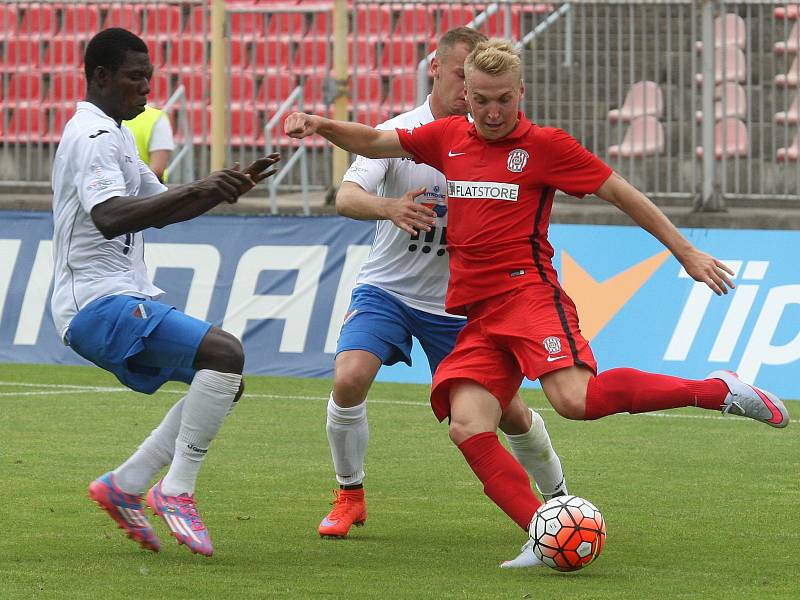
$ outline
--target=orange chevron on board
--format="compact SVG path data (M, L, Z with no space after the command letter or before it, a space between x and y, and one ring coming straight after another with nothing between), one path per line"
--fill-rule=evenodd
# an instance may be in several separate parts
M597 281L586 271L564 250L561 254L561 271L563 288L576 304L580 321L581 332L587 340L592 340L650 278L670 255L669 251L664 250L601 282Z

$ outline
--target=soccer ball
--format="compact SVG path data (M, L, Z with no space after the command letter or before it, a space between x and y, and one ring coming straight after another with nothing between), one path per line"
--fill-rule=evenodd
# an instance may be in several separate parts
M576 571L590 564L601 552L605 542L606 530L604 519L600 512L592 503L578 496L568 495L554 498L541 505L534 515L529 527L529 534L534 554L548 566L559 571Z

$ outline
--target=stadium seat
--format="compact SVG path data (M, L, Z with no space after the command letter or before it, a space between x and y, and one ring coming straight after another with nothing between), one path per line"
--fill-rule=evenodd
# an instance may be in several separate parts
M429 6L411 6L401 5L401 11L395 25L393 37L395 39L401 38L410 40L429 39L434 36L435 30L435 18L436 14L434 8Z
M366 73L360 72L351 76L349 82L350 104L368 105L380 105L383 99L383 94L381 78L377 73Z
M291 49L291 44L285 40L270 40L256 43L254 47L254 53L251 68L258 73L264 73L270 71L285 71L291 63L292 54Z
M305 39L315 39L330 40L333 36L333 24L332 22L333 16L331 11L319 11L321 12L316 12L311 15L312 20Z
M788 34L787 38L774 44L773 49L774 53L779 55L784 54L797 54L800 43L800 22L795 22Z
M663 114L664 104L663 95L660 86L654 81L640 81L633 84L628 91L621 108L612 110L608 114L608 118L611 123L622 122L626 123L639 116L652 115L660 118Z
M153 6L147 5L143 8L142 15L142 32L143 36L154 38L161 40L178 39L183 30L183 24L180 6L170 5L159 5ZM198 34L203 33L200 30Z
M776 19L797 20L800 13L800 5L787 5L787 6L775 8L774 13Z
M63 5L62 12L62 22L59 34L61 36L79 36L83 37L92 35L100 29L100 15L98 6L89 4L72 4L68 3Z
M356 67L362 69L374 69L376 64L376 44L372 41L364 39L360 39L354 40L352 37L348 39L348 64L350 68Z
M53 71L73 69L83 64L84 50L83 39L78 37L63 37L59 36L49 41L47 45L41 65L43 69Z
M726 13L715 18L713 30L714 48L737 47L742 50L746 47L747 41L747 25L744 19L738 15L733 13ZM699 40L696 44L696 49L701 52L703 48L703 42Z
M786 124L794 125L800 122L800 94L795 94L787 110L783 112L777 112L774 116L775 123L779 125Z
M250 146L263 145L263 130L265 123L261 122L258 112L249 107L240 108L234 106L229 112L229 120L230 126L228 139L233 146Z
M664 129L658 118L652 115L645 115L632 118L620 145L613 145L608 148L608 154L613 158L621 157L625 158L634 157L638 158L644 156L661 154L664 149Z
M165 49L164 47L165 43L160 39L156 37L149 37L143 36L143 39L147 45L150 59L156 70L157 71L163 68L165 60Z
M29 39L52 39L57 30L57 20L54 5L47 3L34 3L27 6L24 10L19 29L20 36Z
M520 39L520 16L521 12L518 7L512 7L509 4L506 9L500 4L500 9L488 17L480 29L485 34L490 37L498 37L507 38L506 25L506 10L511 9L511 37L516 40Z
M375 40L386 40L391 36L392 30L392 17L391 12L388 6L361 6L357 5L355 11L355 19L351 27L351 31L356 32L360 38Z
M6 41L4 45L4 50L0 56L0 70L8 72L15 72L20 69L34 69L38 67L40 63L40 42L36 40L26 38L24 39L11 39Z
M148 102L152 104L156 107L160 107L164 105L173 91L169 74L163 71L158 71L154 73L153 77L150 81L150 93L148 96Z
M17 37L18 29L18 19L19 17L17 7L11 4L0 4L0 42L7 39L13 39Z
M31 71L18 71L8 77L2 97L3 101L18 106L31 104L36 105L40 104L42 97L43 86L42 77L39 72Z
M476 15L475 9L471 6L462 4L446 4L441 5L435 16L434 38L438 38L443 33L453 28L460 26L465 26L472 22Z
M777 149L776 156L776 160L781 162L788 161L796 162L800 154L800 132L798 132L791 144L787 147Z
M413 73L406 73L408 74L394 76L390 81L389 87L389 91L385 99L383 106L386 110L396 113L407 111L416 106L416 96L417 76Z
M210 102L210 75L203 69L202 71L188 72L182 73L179 79L179 83L184 86L185 94L188 105L193 107L204 106L209 106Z
M121 27L129 30L138 35L142 30L142 13L144 9L143 5L129 4L127 5L113 4L109 7L104 23L104 27Z
M245 71L250 64L251 44L238 39L229 41L227 53L230 66L232 72L240 72Z
M299 40L304 37L306 30L306 24L305 13L274 13L270 16L266 31L266 35L268 39L279 38L293 40Z
M725 82L715 87L715 100L714 107L715 121L728 117L733 117L744 120L747 116L747 97L744 87L735 82ZM703 117L702 111L696 111L696 118L697 122L701 122Z
M417 67L419 62L423 57L418 44L415 40L401 38L392 40L383 44L381 52L380 62L378 68L379 73L385 75L390 75L412 73L416 73Z
M44 137L47 127L46 111L40 106L35 106L21 105L13 108L3 133L3 140L9 142L26 142L39 143L46 141Z
M74 103L81 100L85 97L86 89L86 82L84 73L76 69L71 69L53 73L50 78L49 90L47 96L47 101L51 106L66 105L70 105L74 108Z
M335 93L335 85L332 79L332 74L325 72L316 72L307 74L303 83L303 102L306 107L317 105L329 105L333 100L332 94ZM330 86L330 91L325 87Z
M361 106L357 105L350 108L350 120L374 127L388 120L390 117L388 110L371 104Z
M204 70L209 63L210 52L205 42L201 39L183 37L168 43L167 52L167 60L164 66L164 69L171 72L193 72L199 69Z
M56 142L60 141L61 136L68 120L74 115L76 108L74 101L69 103L64 103L51 106L47 112L47 129L46 140L52 142Z
M297 81L293 73L285 72L278 72L266 73L261 79L260 85L256 99L257 108L269 111L274 111L280 103L282 103L297 86ZM304 103L311 104L304 97Z
M232 107L238 108L243 107L249 107L252 111L256 98L256 83L253 73L232 73L230 76L228 91L228 99Z
M298 45L294 58L294 70L298 73L327 73L332 67L333 54L330 42L326 40L312 38L304 40ZM285 62L281 62L278 66L285 69Z
M724 157L745 156L749 153L749 137L747 128L744 122L736 118L728 117L716 122L714 129L714 152L716 160ZM698 146L696 149L697 158L702 158L704 153L702 146Z
M714 72L714 80L715 84L719 84L725 81L733 81L744 82L747 76L746 65L746 58L744 52L737 47L715 48ZM697 85L701 85L703 81L703 77L702 73L697 73L696 78Z
M781 87L797 87L800 79L800 56L796 56L793 61L786 74L777 74L774 79L776 86Z

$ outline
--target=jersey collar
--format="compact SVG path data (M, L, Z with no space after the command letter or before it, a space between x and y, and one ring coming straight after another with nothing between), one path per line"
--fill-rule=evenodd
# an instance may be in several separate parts
M471 126L469 130L470 135L487 144L497 143L516 140L522 138L529 132L533 125L520 110L518 113L518 122L516 126L509 134L502 138L497 140L487 140L479 135L473 121L471 122Z
M86 110L96 115L107 119L111 121L119 128L121 127L121 123L117 123L113 118L108 115L101 109L96 105L91 102L85 101L78 101L76 107L79 110Z

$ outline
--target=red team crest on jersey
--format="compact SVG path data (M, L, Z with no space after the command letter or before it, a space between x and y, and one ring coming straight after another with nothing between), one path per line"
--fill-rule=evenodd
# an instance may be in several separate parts
M554 354L560 352L562 348L561 342L559 338L554 336L550 336L543 340L543 345L549 354Z
M507 161L507 167L509 171L516 173L522 172L526 165L529 157L529 155L524 149L515 149L511 151L510 150Z

